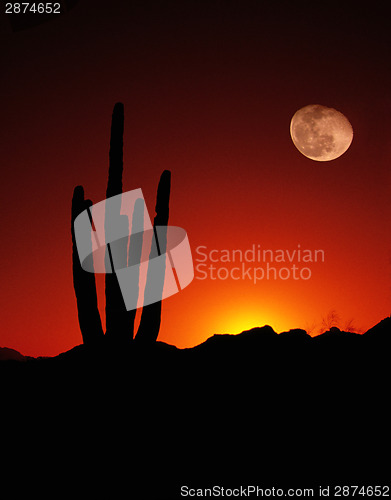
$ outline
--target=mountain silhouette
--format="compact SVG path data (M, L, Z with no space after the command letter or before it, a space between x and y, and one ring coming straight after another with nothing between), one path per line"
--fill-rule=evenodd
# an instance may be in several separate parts
M387 343L390 341L391 323L391 317L387 317L371 328L366 332L365 332L364 336L372 341L383 343Z
M319 352L318 345L325 349L334 349L336 354L339 349L350 349L354 352L365 351L369 348L377 349L377 353L380 357L384 353L383 348L391 343L391 317L387 317L371 328L363 334L346 331L342 331L337 327L332 327L327 331L312 337L304 329L293 329L279 333L275 332L271 326L256 327L237 334L215 334L200 344L190 348L179 348L161 341L157 341L146 349L142 347L125 350L106 344L99 345L94 349L84 345L76 346L70 350L53 357L42 357L36 358L25 356L11 348L0 348L0 361L5 360L31 361L33 366L35 362L52 363L73 363L84 362L84 357L94 357L106 356L110 358L117 356L133 356L136 352L142 356L165 357L180 359L182 357L187 360L195 358L210 358L217 361L228 355L235 355L239 357L250 357L268 354L281 355L287 348L296 350L296 355L300 355L300 350L310 346L315 352Z
M391 318L386 318L362 335L343 332L334 328L316 337L310 337L304 330L294 329L278 334L269 326L248 330L236 335L214 335L196 347L183 349L161 342L147 346L135 343L126 348L104 343L94 346L80 345L55 357L0 363L1 380L6 381L2 396L5 412L24 416L24 423L18 429L18 435L25 428L27 415L30 432L40 436L41 447L51 449L51 456L59 457L55 465L48 457L47 469L57 476L61 472L57 463L68 462L72 456L72 469L95 471L82 476L90 491L109 491L120 485L136 498L179 499L180 486L186 484L196 487L217 484L228 486L250 484L279 487L305 487L337 484L383 484L388 476L384 451L389 446L389 411L388 407L389 377L388 359L391 334ZM53 433L66 436L52 444ZM62 481L70 482L68 474Z
M25 356L16 350L15 349L0 347L0 361L7 361L11 360L16 361L21 361L26 360L31 358L27 356Z

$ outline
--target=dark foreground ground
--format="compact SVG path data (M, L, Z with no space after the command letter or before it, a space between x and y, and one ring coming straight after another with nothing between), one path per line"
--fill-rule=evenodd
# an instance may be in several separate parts
M386 485L390 483L389 451L390 447L390 359L391 319L387 318L365 334L359 335L333 330L314 339L303 331L295 330L278 335L269 327L254 329L236 336L214 336L196 348L180 350L159 342L149 349L136 346L129 348L105 345L93 350L79 346L54 358L22 361L4 361L0 363L2 394L2 480L4 491L13 491L20 496L38 494L54 498L78 495L88 498L180 499L181 485L199 489L214 486L229 488L252 485L268 488L287 488L313 488L316 497L320 486L349 485Z

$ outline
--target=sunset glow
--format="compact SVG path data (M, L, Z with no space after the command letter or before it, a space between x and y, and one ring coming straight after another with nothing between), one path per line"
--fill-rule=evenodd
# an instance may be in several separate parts
M288 2L282 10L268 2L249 2L249 9L242 9L241 2L227 3L223 15L219 1L202 8L203 2L189 2L189 6L169 11L159 7L153 14L140 2L121 2L120 15L114 3L91 12L86 2L81 2L65 16L27 30L14 32L9 29L2 33L3 94L1 147L2 181L1 213L2 229L2 323L0 345L14 348L27 355L55 355L81 343L72 282L70 212L73 187L83 184L87 198L96 203L105 198L111 115L114 103L121 100L125 107L124 160L123 190L142 189L151 218L154 213L157 183L164 168L172 172L169 224L186 229L195 266L195 279L186 289L164 301L160 340L183 348L197 345L216 333L235 333L268 323L278 332L300 327L319 334L323 317L333 310L338 312L341 328L350 321L363 332L391 313L391 234L388 227L391 216L390 82L386 19L379 11L371 23L365 10L333 12L314 4L301 9ZM339 110L351 121L355 136L350 148L338 159L319 163L304 157L292 144L289 121L297 110L314 101ZM274 251L274 261L253 262L237 259L252 247ZM97 277L99 308L104 319L104 278ZM221 261L222 254L236 251L237 261ZM278 260L277 250L293 259ZM216 266L213 276L205 270L211 265ZM267 264L277 269L266 274Z

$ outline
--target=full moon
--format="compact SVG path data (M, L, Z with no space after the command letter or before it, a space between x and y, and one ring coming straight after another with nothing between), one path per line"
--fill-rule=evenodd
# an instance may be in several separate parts
M294 144L299 151L305 156L313 160L320 161L329 161L337 158L347 151L353 139L353 130L351 125L347 118L340 112L334 109L319 105L307 105L296 112L292 118L290 126L290 133Z

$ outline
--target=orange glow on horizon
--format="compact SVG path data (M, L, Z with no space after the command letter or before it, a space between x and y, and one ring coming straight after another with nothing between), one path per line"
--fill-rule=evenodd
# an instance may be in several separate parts
M80 5L66 17L15 33L1 33L4 65L1 147L2 189L0 212L2 219L2 284L0 291L2 310L1 346L13 348L28 356L55 355L82 343L72 282L70 216L72 192L76 185L83 185L86 197L96 203L104 199L107 182L110 122L114 102L124 102L125 114L123 191L141 188L151 217L154 213L158 180L164 168L172 171L169 225L186 229L196 267L198 246L219 252L227 249L245 252L254 245L273 250L323 249L325 262L309 263L311 279L263 279L254 283L247 275L203 279L199 270L190 286L163 302L160 340L181 347L193 347L216 333L236 333L268 323L277 333L299 327L319 334L323 318L334 309L338 314L340 327L350 324L364 332L391 313L391 272L390 97L389 46L383 33L388 33L387 18L358 8L353 19L342 1L337 23L334 12L314 1L303 16L293 2L286 2L283 16L276 2L250 2L246 10L237 2L222 15L222 2L184 2L180 9L154 11L148 2L123 2L121 17L114 2L93 11ZM340 110L353 126L354 140L344 155L330 162L315 162L303 156L292 143L289 127L292 116L300 108L314 102ZM98 278L98 297L103 325L105 307L103 277ZM316 23L308 22L312 9L321 11ZM327 66L319 64L319 53L328 61ZM215 263L230 268L237 263ZM368 26L358 34L355 27Z

